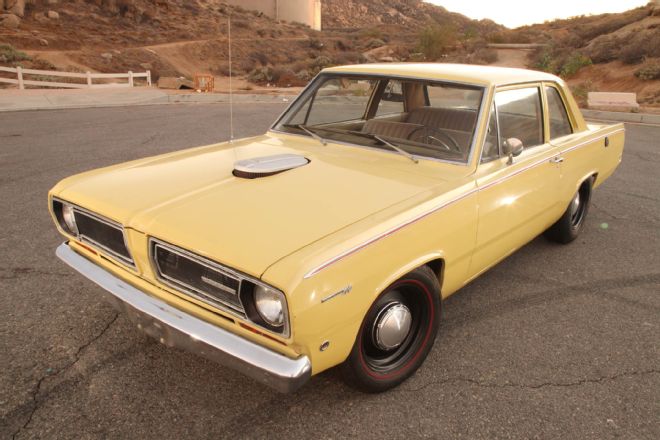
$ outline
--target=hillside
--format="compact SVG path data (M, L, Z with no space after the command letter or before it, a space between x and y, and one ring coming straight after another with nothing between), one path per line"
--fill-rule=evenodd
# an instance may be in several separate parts
M637 91L644 104L660 105L660 88L658 78L660 52L660 14L650 6L626 12L561 20L510 30L489 20L475 20L419 0L323 0L323 32L316 32L300 24L277 22L259 13L229 6L218 0L0 0L0 46L0 65L18 65L42 69L108 72L152 70L153 76L191 76L197 73L210 73L219 77L228 75L227 27L228 17L232 20L233 71L257 85L302 86L322 68L330 65L380 61L444 61L523 66L550 71L565 76L574 87L580 99L592 89ZM548 45L528 57L520 52L488 49L488 43L543 43Z

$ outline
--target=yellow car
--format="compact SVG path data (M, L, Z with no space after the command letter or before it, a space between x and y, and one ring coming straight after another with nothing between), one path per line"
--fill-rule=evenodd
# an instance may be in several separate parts
M50 214L67 241L56 250L61 259L107 291L109 299L143 330L167 345L181 347L224 364L281 391L294 391L323 370L340 365L347 381L363 391L378 392L392 388L413 374L427 357L438 332L442 300L544 231L548 238L565 244L573 240L582 229L592 193L620 164L624 142L624 125L587 125L564 82L553 75L528 70L445 64L373 64L330 68L318 75L264 135L252 138L195 148L86 172L60 181L49 193Z

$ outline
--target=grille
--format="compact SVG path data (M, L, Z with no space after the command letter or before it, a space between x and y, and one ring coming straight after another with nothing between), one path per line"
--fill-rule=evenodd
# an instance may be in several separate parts
M74 207L75 218L80 238L85 241L97 247L126 264L133 266L133 260L127 247L124 238L124 232L121 226L110 221L97 216Z
M246 317L244 308L240 300L241 278L230 270L213 262L171 245L151 239L151 256L154 262L157 274L161 281L170 286L183 291L194 297L221 309L227 310L244 318Z

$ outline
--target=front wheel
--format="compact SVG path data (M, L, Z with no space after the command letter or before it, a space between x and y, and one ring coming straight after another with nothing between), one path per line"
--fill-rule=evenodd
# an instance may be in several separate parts
M438 279L430 268L424 266L409 273L388 287L372 305L364 319L352 350L347 360L342 365L343 376L348 384L360 390L373 393L386 391L398 385L413 374L422 364L432 347L437 334L440 315L440 291Z
M588 211L593 182L593 177L586 180L580 187L574 196L565 212L560 219L547 230L543 235L549 240L564 244L569 243L576 239L583 226Z

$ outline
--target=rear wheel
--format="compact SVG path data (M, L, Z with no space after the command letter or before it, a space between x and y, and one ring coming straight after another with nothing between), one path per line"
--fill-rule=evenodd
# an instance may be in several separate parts
M341 367L345 380L352 386L366 392L381 392L395 387L413 374L424 361L432 347L437 334L440 315L440 292L438 280L432 270L425 266L409 273L388 287L373 304L364 319L353 348L348 358Z
M593 177L586 180L580 187L574 196L565 212L559 220L543 234L549 240L564 244L570 243L577 238L582 228L589 208L589 204L592 190L593 181Z

